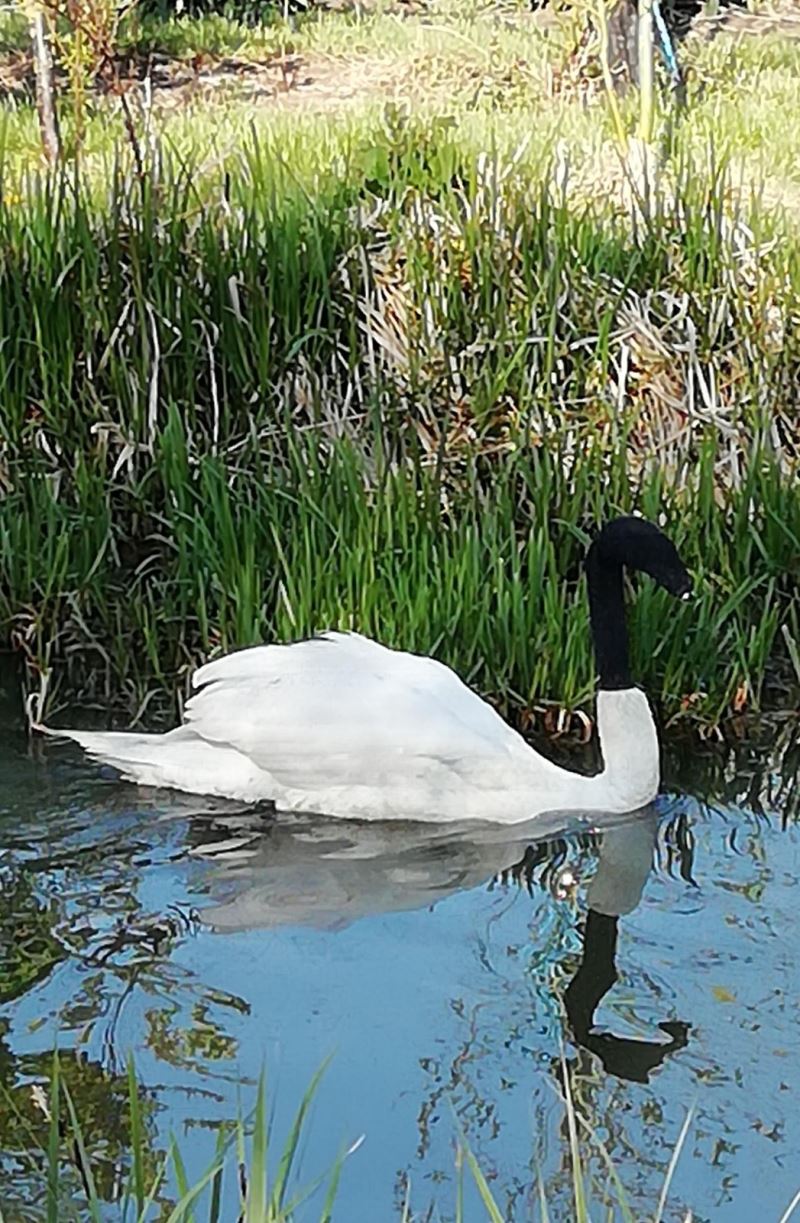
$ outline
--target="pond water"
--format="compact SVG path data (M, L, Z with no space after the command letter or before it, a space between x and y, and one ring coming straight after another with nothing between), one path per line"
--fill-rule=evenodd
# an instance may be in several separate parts
M34 1087L45 1083L57 1044L111 1219L125 1141L126 1060L134 1051L149 1145L154 1152L179 1138L190 1179L202 1175L213 1153L217 1126L252 1105L261 1068L266 1068L276 1142L283 1137L316 1069L331 1058L315 1096L299 1153L298 1184L308 1184L362 1138L344 1165L334 1219L357 1223L398 1220L407 1196L416 1220L455 1217L455 1139L460 1125L505 1217L518 1221L536 1218L540 1182L555 1221L574 1220L562 1081L565 1065L577 1112L594 1130L582 1144L594 1205L615 1198L599 1142L612 1158L637 1219L651 1218L687 1112L688 1127L663 1218L727 1221L779 1220L800 1186L800 1110L796 1105L800 1054L800 977L795 930L800 872L800 829L793 820L793 785L781 782L765 753L761 771L716 771L717 801L672 793L619 827L537 843L532 828L509 834L284 818L164 794L148 795L100 776L69 747L28 745L15 723L0 746L0 1204L7 1220L45 1217L38 1147L48 1138ZM237 1186L229 1176L222 1219L237 1219ZM320 1191L299 1210L298 1219L319 1219ZM466 1220L486 1217L468 1186Z

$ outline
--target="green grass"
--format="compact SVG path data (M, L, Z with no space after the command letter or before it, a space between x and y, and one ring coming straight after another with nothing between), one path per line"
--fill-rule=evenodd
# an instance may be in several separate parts
M295 1166L325 1066L313 1076L282 1144L272 1131L265 1075L260 1078L252 1111L219 1128L215 1152L205 1172L193 1184L188 1178L181 1144L172 1136L165 1152L156 1152L142 1116L141 1090L132 1059L128 1063L127 1129L130 1149L119 1153L113 1211L109 1214L109 1191L99 1192L92 1147L87 1146L78 1106L65 1082L55 1055L48 1084L37 1086L36 1095L48 1125L46 1146L31 1147L26 1156L33 1172L40 1175L47 1223L118 1218L123 1223L150 1223L157 1218L168 1223L221 1223L223 1203L229 1201L234 1183L241 1223L290 1223L299 1216L329 1223L338 1218L337 1197L345 1162L361 1144L344 1151L327 1171L306 1183L299 1184ZM566 1062L562 1061L566 1131L565 1148L572 1174L572 1203L575 1223L589 1223L589 1205L598 1191L588 1171L587 1156L599 1157L608 1173L602 1196L606 1219L627 1223L633 1218L619 1170L572 1098ZM477 1218L465 1211L465 1167L483 1214L491 1223L502 1223L503 1215L454 1112L453 1121L456 1136L455 1223ZM668 1198L672 1177L691 1119L690 1113L681 1132L662 1189L653 1223L659 1223ZM410 1194L402 1209L402 1223L414 1223L415 1215ZM541 1223L549 1219L545 1188L540 1178ZM12 1184L5 1196L7 1209L17 1205ZM357 1163L347 1173L357 1178Z
M288 1134L277 1152L273 1151L273 1136L268 1119L266 1083L263 1075L258 1085L253 1112L247 1119L242 1116L219 1128L215 1153L206 1171L190 1185L180 1144L173 1136L165 1152L155 1152L142 1110L141 1090L131 1059L128 1066L127 1129L130 1149L120 1153L119 1183L102 1191L96 1176L95 1151L87 1145L78 1106L61 1074L59 1058L54 1056L47 1092L43 1088L36 1093L50 1128L46 1147L31 1146L24 1157L30 1165L27 1184L35 1185L35 1171L41 1174L47 1223L64 1223L68 1220L110 1220L108 1201L114 1200L114 1217L126 1223L147 1223L157 1218L166 1223L220 1223L224 1189L233 1181L237 1182L241 1223L290 1223L305 1200L319 1191L319 1223L329 1223L346 1153L337 1159L330 1170L305 1187L298 1184L295 1169L299 1145L323 1071L316 1073L299 1105ZM16 1204L12 1186L8 1186L7 1208Z
M171 715L192 665L219 649L336 626L371 632L391 644L436 654L508 707L585 706L593 679L580 560L591 531L612 513L635 510L666 521L700 582L696 604L678 610L642 582L632 618L636 669L670 718L716 724L734 709L793 709L800 684L796 598L800 537L795 411L800 358L800 243L791 212L751 196L756 151L790 175L793 133L767 138L760 88L776 104L796 65L794 49L724 41L694 50L698 81L688 113L662 137L664 192L649 223L633 222L604 104L549 97L543 73L550 43L514 9L456 11L444 4L423 20L332 15L252 30L223 19L167 23L143 19L124 36L183 55L194 48L256 56L268 46L391 63L425 94L416 115L373 92L342 112L257 113L240 99L178 107L139 129L140 173L111 102L98 101L81 161L44 176L31 157L38 138L33 113L24 103L7 111L0 137L0 637L24 652L28 684L55 705L71 696L113 707L123 720ZM739 107L716 101L755 85Z
M337 1207L339 1185L346 1161L360 1147L360 1142L343 1151L330 1168L307 1183L299 1183L295 1167L325 1066L312 1077L284 1141L277 1139L268 1120L269 1104L265 1075L260 1076L252 1112L219 1128L215 1152L204 1174L190 1183L180 1142L172 1136L165 1152L155 1152L142 1115L141 1089L132 1058L128 1064L128 1117L129 1149L121 1153L112 1215L107 1194L98 1191L92 1152L87 1146L78 1108L61 1073L58 1056L54 1057L48 1084L37 1087L37 1098L48 1122L47 1144L29 1151L27 1158L41 1178L47 1223L120 1219L120 1223L150 1223L157 1218L168 1223L221 1223L223 1202L230 1201L230 1185L235 1184L241 1223L290 1223L299 1216L329 1223L340 1217ZM564 1101L563 1143L571 1180L570 1218L576 1223L589 1223L592 1207L600 1206L608 1223L633 1223L635 1217L624 1186L622 1168L617 1166L571 1091L568 1064L562 1056L560 1079ZM502 1223L503 1214L454 1112L453 1123L456 1138L454 1223L485 1218L491 1223ZM673 1177L691 1126L693 1111L690 1107L678 1135L651 1221L661 1223L669 1202ZM546 1223L551 1219L543 1174L540 1169L538 1221ZM465 1168L482 1211L466 1210ZM402 1208L401 1223L413 1223L416 1218L410 1191ZM782 1214L780 1223L788 1223L800 1202L799 1193ZM599 1163L605 1174L602 1188L590 1171L590 1162ZM6 1197L6 1208L16 1205L12 1184ZM347 1175L358 1177L357 1160Z
M603 200L608 194L613 127L601 90L591 90L586 106L574 89L554 90L553 81L579 36L581 8L561 17L558 26L546 29L522 4L464 4L462 0L439 0L417 15L382 10L345 13L312 12L284 21L277 6L256 23L227 16L164 18L132 9L120 25L119 48L123 57L167 56L186 63L198 56L205 71L227 57L264 64L281 55L301 56L311 86L293 91L289 107L247 93L251 83L246 73L208 91L155 90L150 121L162 137L195 163L223 158L238 149L251 129L277 135L291 147L295 131L312 147L331 127L341 139L355 126L376 127L385 101L407 104L418 114L448 116L459 146L476 151L492 146L506 155L526 141L525 161L533 170L559 141L567 146L577 196ZM696 39L681 51L692 72L688 108L680 116L661 110L658 137L679 160L689 153L701 164L710 144L735 160L746 188L764 189L771 206L780 199L795 219L800 215L800 134L791 126L774 124L774 114L794 113L800 44L775 34L741 39L723 32L711 44ZM2 139L6 152L6 174L17 182L38 156L38 134L31 102L6 105ZM91 109L86 134L85 162L103 176L103 162L126 137L118 101L98 96ZM27 48L27 30L18 13L0 14L0 46L16 51ZM63 99L62 120L68 144L71 126L69 100ZM138 90L128 96L138 115Z
M634 509L666 521L700 582L698 601L678 611L643 583L633 618L637 672L663 704L665 714L716 722L738 703L787 707L798 687L787 643L799 637L795 604L800 528L791 397L799 369L800 249L773 221L753 213L749 229L728 218L723 175L710 190L685 166L673 200L638 237L626 220L552 203L551 180L458 147L448 126L393 117L377 132L354 134L330 164L328 148L254 140L239 154L237 175L200 180L169 156L142 183L118 169L103 190L65 171L41 185L24 204L0 209L0 381L3 387L0 617L5 633L47 677L80 682L84 694L118 702L127 716L179 684L192 664L214 650L334 626L359 628L395 645L438 654L480 688L513 704L586 702L593 676L579 563L591 530L612 513Z

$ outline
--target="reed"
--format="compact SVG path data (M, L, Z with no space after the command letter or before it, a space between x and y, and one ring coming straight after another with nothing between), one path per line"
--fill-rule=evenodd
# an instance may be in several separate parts
M306 1183L299 1183L296 1172L298 1149L307 1131L309 1114L320 1085L324 1066L315 1074L301 1100L288 1134L276 1150L276 1136L268 1119L269 1105L265 1075L259 1080L252 1111L219 1128L215 1152L205 1172L190 1183L179 1141L172 1136L165 1152L154 1152L152 1138L142 1121L139 1083L132 1058L128 1064L128 1128L131 1143L119 1168L113 1203L98 1191L90 1147L85 1140L79 1112L54 1056L49 1084L34 1089L49 1123L46 1148L31 1149L30 1160L40 1170L47 1223L56 1223L65 1218L145 1223L158 1218L173 1223L221 1223L223 1205L238 1197L237 1210L242 1223L290 1223L299 1216L329 1223L335 1218L339 1185L345 1161L360 1147L359 1141L343 1152L328 1171ZM570 1216L577 1223L588 1223L592 1206L600 1204L604 1218L629 1223L634 1217L620 1171L571 1089L569 1065L562 1053L560 1078L564 1108L562 1134L571 1182ZM455 1223L479 1216L466 1210L465 1168L474 1191L474 1206L482 1205L481 1217L500 1223L504 1216L454 1112L453 1121L456 1136ZM652 1218L659 1223L670 1200L672 1180L693 1120L690 1108L679 1133ZM550 1217L545 1180L540 1172L538 1209L531 1217L546 1223ZM400 1215L402 1223L412 1223L419 1218L408 1193ZM605 1186L601 1191L588 1165L597 1160L605 1170ZM780 1223L788 1223L800 1202L799 1193L783 1213Z
M55 1055L48 1085L34 1089L48 1122L47 1145L29 1152L30 1164L41 1173L46 1219L51 1223L67 1218L145 1223L158 1218L173 1223L222 1223L224 1205L229 1211L234 1198L241 1223L290 1223L299 1216L329 1223L335 1218L339 1185L345 1161L360 1147L359 1141L343 1152L328 1171L306 1183L299 1183L296 1171L298 1149L307 1132L309 1112L319 1088L324 1066L315 1074L301 1100L288 1134L276 1150L276 1136L270 1123L266 1079L262 1073L251 1112L219 1128L215 1152L205 1172L190 1182L179 1142L172 1136L165 1151L154 1151L153 1136L143 1124L139 1085L132 1058L128 1064L128 1127L130 1146L122 1155L113 1201L99 1190L93 1167L93 1153L85 1138L77 1105L64 1079ZM589 1222L588 1205L595 1189L586 1167L587 1156L594 1153L605 1163L609 1183L603 1195L608 1218L632 1219L621 1177L604 1146L571 1097L566 1060L562 1060L565 1115L566 1154L571 1168L575 1223ZM457 1135L455 1223L466 1220L464 1172L465 1167L486 1219L499 1223L503 1217L487 1180L454 1114L454 1127ZM689 1124L687 1118L663 1187L654 1223L658 1223L668 1197L671 1179ZM401 1212L402 1223L412 1223L419 1218L408 1195ZM546 1223L548 1216L546 1191L540 1178L540 1219ZM14 1206L13 1191L6 1200Z
M57 703L70 697L113 705L123 719L175 714L167 693L183 690L190 667L212 652L265 639L291 639L324 627L357 628L398 646L437 654L485 693L533 717L584 705L593 686L580 560L591 530L612 513L635 510L666 522L700 581L697 602L678 611L643 583L631 618L637 673L661 702L665 718L716 724L732 711L792 706L797 694L795 595L800 532L792 394L800 371L800 261L797 244L767 211L733 202L723 166L708 177L687 160L641 233L601 208L576 209L559 200L551 174L458 146L448 125L394 115L337 150L254 137L216 176L161 151L142 180L118 161L103 180L64 169L30 186L22 204L0 206L0 377L3 389L0 524L0 631L28 660L27 682Z

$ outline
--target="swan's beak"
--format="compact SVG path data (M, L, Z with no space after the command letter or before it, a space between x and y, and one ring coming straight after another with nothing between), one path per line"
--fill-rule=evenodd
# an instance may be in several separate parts
M672 590L673 595L684 602L690 600L693 594L693 581L691 576L685 570L681 577Z

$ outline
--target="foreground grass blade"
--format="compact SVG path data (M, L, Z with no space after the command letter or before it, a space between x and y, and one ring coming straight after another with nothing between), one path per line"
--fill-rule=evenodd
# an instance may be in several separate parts
M503 1223L503 1217L492 1196L491 1191L484 1175L470 1148L465 1145L460 1148L466 1160L473 1179L491 1223Z
M257 1091L255 1116L248 1172L245 1223L263 1223L267 1209L268 1177L268 1129L266 1103L266 1080L265 1073L262 1069Z
M796 1209L800 1204L800 1190L798 1190L797 1194L794 1196L786 1210L781 1217L778 1223L787 1223L794 1213Z
M304 1095L296 1114L285 1146L281 1156L272 1195L272 1209L275 1214L279 1214L283 1206L291 1172L301 1134L306 1121L309 1109L330 1061L330 1056L315 1073Z
M584 1223L588 1218L584 1184L584 1179L578 1134L578 1129L569 1076L569 1069L562 1049L561 1058L561 1067L564 1089L570 1148L574 1203L576 1223Z
M672 1152L660 1195L656 1212L653 1223L661 1223L674 1173L682 1150L685 1143L694 1114L694 1106L688 1110L683 1123L675 1146Z
M50 1117L47 1158L47 1223L59 1223L60 1147L61 1090L60 1079L60 1067L57 1053L53 1054L50 1088Z
M132 1159L133 1163L132 1176L137 1212L137 1216L141 1217L144 1211L145 1199L144 1168L144 1153L141 1112L133 1056L129 1054L127 1067L128 1085L128 1099L130 1122Z
M86 1192L88 1208L92 1219L92 1223L102 1223L101 1204L96 1189L90 1161L86 1149L81 1129L74 1105L65 1083L61 1087L69 1114L72 1133L77 1155L77 1161L81 1178Z

